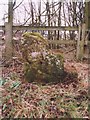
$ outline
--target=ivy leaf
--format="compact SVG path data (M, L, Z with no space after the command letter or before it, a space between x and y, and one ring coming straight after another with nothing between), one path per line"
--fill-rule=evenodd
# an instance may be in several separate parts
M7 105L5 104L4 103L2 110L4 111L6 109Z
M3 84L7 81L4 79L0 78L0 86L5 85Z
M20 81L16 81L12 84L11 88L14 89L12 88L16 88L22 83Z

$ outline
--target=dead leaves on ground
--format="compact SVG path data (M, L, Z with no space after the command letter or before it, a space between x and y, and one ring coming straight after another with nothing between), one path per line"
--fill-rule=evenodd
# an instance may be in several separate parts
M1 87L2 85L2 89L0 89L1 92L2 90L2 112L4 119L5 117L20 118L44 118L79 118L88 118L89 115L88 110L88 93L87 84L85 87L86 82L88 78L88 68L87 64L85 64L73 62L66 61L65 66L67 71L73 71L78 73L78 81L80 82L70 82L70 84L59 83L55 84L47 84L41 85L43 84L30 83L23 81L23 77L21 76L23 73L21 65L17 65L18 63L13 64L13 67L11 67L4 69L3 73L3 77L6 79L1 81L0 82ZM82 82L83 80L85 84L83 85L82 86L83 82ZM11 72L12 70L13 68L13 72Z

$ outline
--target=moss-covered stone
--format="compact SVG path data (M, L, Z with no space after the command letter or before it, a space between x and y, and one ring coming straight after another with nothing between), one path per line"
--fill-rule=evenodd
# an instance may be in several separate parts
M50 52L47 48L48 42L38 33L24 33L23 36L23 38L21 46L22 57L24 60L24 71L25 79L30 82L36 81L39 80L46 82L52 82L61 81L61 80L63 77L64 70L63 59L62 55L56 55Z
M63 62L60 57L57 56L53 54L48 53L44 56L42 55L38 55L38 57L31 57L31 60L30 58L28 63L27 61L24 66L25 76L28 81L31 82L37 79L37 80L41 80L40 79L45 81L46 82L54 82L58 80L59 81L62 79L64 70L63 63Z
M37 52L45 50L48 44L47 40L39 33L35 33L27 32L23 34L23 38L22 43L23 46L21 47L28 47L31 52L32 52L39 51Z

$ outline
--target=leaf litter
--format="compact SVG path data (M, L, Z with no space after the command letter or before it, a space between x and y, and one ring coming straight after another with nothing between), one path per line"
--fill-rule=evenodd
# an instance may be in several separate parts
M2 87L1 91L2 93L2 114L3 118L49 118L89 118L88 107L88 64L84 63L79 63L75 61L71 61L73 62L66 60L65 63L65 69L70 72L72 71L76 71L78 74L78 78L73 79L72 77L68 76L67 77L64 83L54 83L46 84L30 83L26 82L23 77L22 63L18 62L17 58L16 60L12 60L8 67L5 67L3 70L3 79L0 80L0 86ZM14 65L13 63L14 61Z

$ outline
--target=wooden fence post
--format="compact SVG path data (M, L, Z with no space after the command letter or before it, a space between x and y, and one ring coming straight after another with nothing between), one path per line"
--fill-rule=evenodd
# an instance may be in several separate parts
M81 34L81 29L82 31L81 25L79 25L79 29L78 38L77 44L77 48L76 57L78 61L80 57L80 46Z
M83 60L84 54L84 49L85 37L86 27L85 23L83 24L82 25L82 35L80 47L81 47L81 52L80 50L81 54L80 52L81 56L80 54L81 58L79 59Z
M13 37L12 32L13 31L12 28L12 24L8 22L9 23L5 23L5 46L6 44L5 52L5 56L6 60L8 60L12 58L13 54L13 42L12 44L13 40L12 42Z
M5 23L5 38L6 36L5 40L6 38L5 42L6 40L5 47L6 45L6 50L5 53L6 51L5 55L7 61L8 60L12 58L13 54L13 39L12 41L13 37L13 0L8 0L8 23Z
M80 61L83 59L84 55L84 47L85 37L85 33L86 29L85 24L83 24L81 25L83 26L79 25L79 32L77 44L77 51L76 56L77 60L81 60Z

